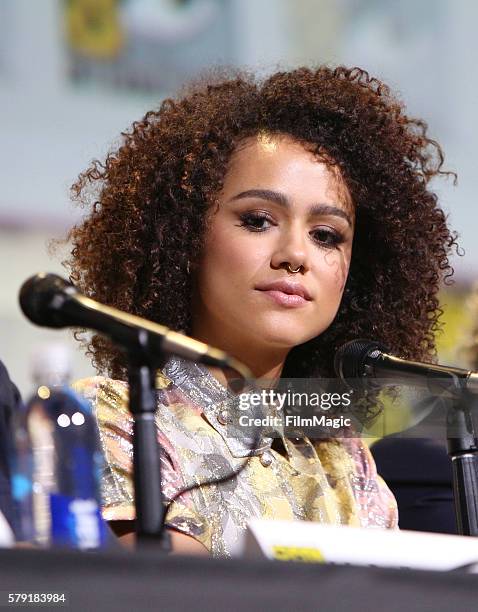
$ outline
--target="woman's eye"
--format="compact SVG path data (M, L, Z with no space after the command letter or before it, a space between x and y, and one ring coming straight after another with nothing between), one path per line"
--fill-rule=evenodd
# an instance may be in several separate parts
M267 215L258 213L248 213L240 216L241 221L240 226L245 227L250 230L255 231L265 231L268 226L264 227L264 223L271 223L271 221Z
M240 226L245 228L250 231L259 232L265 232L270 226L274 224L273 220L265 213L246 213L240 216ZM334 248L343 242L343 236L335 230L328 227L323 227L310 232L313 239L319 246L327 248Z
M343 242L342 236L337 232L329 228L320 228L313 231L312 234L314 239L320 246L324 246L330 248L336 247Z

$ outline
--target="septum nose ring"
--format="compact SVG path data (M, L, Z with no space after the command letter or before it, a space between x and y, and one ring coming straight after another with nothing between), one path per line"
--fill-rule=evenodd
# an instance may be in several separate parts
M297 269L293 270L288 262L287 266L287 270L291 273L294 274L299 272L301 270L302 266L303 265L299 265L299 267Z

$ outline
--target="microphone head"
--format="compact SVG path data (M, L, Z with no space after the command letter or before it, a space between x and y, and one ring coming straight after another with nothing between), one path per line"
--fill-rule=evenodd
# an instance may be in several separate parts
M54 274L41 273L33 276L25 281L20 289L19 296L19 301L21 309L25 316L32 322L40 326L59 328L65 327L67 324L58 311L68 297L68 293L74 292L74 286L63 278Z
M357 339L348 342L341 346L337 351L334 358L334 368L336 375L353 388L357 388L364 389L367 375L366 364L367 357L374 356L374 353L389 352L387 348L379 342L366 339Z

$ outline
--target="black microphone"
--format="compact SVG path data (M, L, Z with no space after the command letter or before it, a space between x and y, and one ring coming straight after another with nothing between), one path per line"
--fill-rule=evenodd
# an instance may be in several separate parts
M431 393L440 395L446 392L455 393L465 391L478 394L478 372L448 366L429 364L402 359L389 354L388 349L379 342L361 339L357 339L346 343L336 351L334 362L334 368L337 376L352 388L361 390L370 389L378 389L385 385L413 385L428 388Z
M166 327L102 304L79 293L73 285L58 275L42 273L29 278L20 289L19 300L22 311L29 320L40 326L56 328L72 327L84 327L93 329L107 336L132 354L136 352L160 363L166 354L172 354L204 364L234 369L247 379L253 378L250 371L239 361L220 350L172 330Z

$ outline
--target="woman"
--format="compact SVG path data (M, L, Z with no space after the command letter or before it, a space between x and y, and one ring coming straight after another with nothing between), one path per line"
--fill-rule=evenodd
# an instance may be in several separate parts
M226 351L247 365L259 381L333 376L333 356L340 344L357 337L375 338L405 358L432 359L439 311L436 295L441 279L452 274L447 255L455 240L428 182L442 172L442 149L427 137L425 123L408 118L384 84L359 69L321 67L278 73L261 82L243 73L192 86L182 97L168 100L125 133L120 147L81 175L73 190L77 200L91 204L89 215L72 232L71 278L82 290L99 301L168 326ZM395 500L377 474L368 448L357 438L311 440L281 438L263 445L232 482L196 488L173 503L166 518L175 546L188 545L220 555L232 554L248 519L257 516L365 526L394 527L397 521ZM164 493L168 499L187 485L223 475L242 464L250 449L243 439L231 435L226 425L237 410L226 372L171 358L158 375L158 431L163 450ZM108 467L105 477L105 515L119 535L132 532L131 433L124 358L107 340L95 335L88 346L98 368L116 380L98 377L77 386L95 405Z

